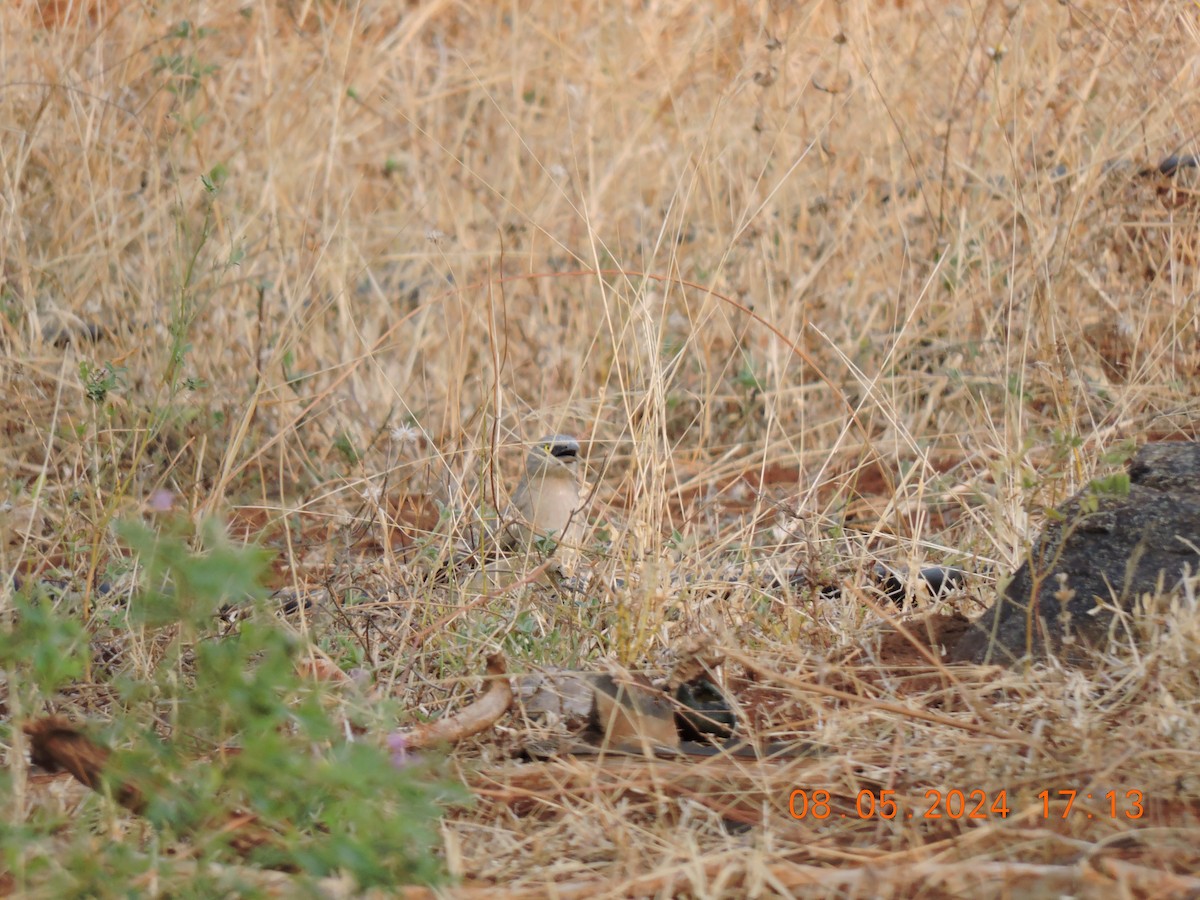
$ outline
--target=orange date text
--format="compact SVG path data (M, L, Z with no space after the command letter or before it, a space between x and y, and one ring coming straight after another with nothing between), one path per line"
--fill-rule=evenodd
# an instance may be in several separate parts
M829 818L890 819L978 819L1006 818L1010 811L1006 789L990 794L982 790L965 791L956 789L946 791L931 789L925 791L923 799L914 808L903 808L893 789L860 790L856 796L852 809L835 808L830 792L822 789L810 791L795 789L789 796L788 807L790 815L797 819L811 818L820 820Z
M921 795L898 796L894 789L862 789L851 799L847 794L836 794L824 789L794 789L788 797L788 812L794 819L847 819L986 820L1007 818L1014 808L1034 815L1038 809L1043 819L1141 819L1145 814L1145 793L1137 789L1086 792L1073 789L1044 789L1031 798L1010 796L1008 790L992 791L930 788ZM1035 798L1038 807L1029 806Z

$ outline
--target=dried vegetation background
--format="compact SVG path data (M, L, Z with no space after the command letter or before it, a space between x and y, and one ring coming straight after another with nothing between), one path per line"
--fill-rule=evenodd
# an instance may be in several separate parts
M906 572L944 561L972 572L969 587L933 605L977 615L1030 542L1046 511L1146 439L1197 438L1200 404L1196 167L1200 26L1194 6L1176 3L806 3L110 2L8 2L0 13L0 347L2 587L31 580L62 582L103 663L55 709L103 720L105 680L138 674L155 649L120 618L133 573L111 523L217 514L275 553L274 586L294 601L280 623L415 710L433 713L461 702L497 645L517 672L544 665L662 667L700 635L729 654L722 678L756 737L813 741L821 755L779 764L519 762L506 759L527 723L515 714L453 755L477 802L443 821L446 864L465 886L560 896L1192 896L1200 887L1200 635L1194 594L1147 609L1140 647L1127 634L1094 671L947 668L917 652L900 667L880 657L878 630L897 614L866 587L876 561ZM589 537L571 560L583 593L530 585L480 592L460 550L513 488L527 441L552 431L578 435L589 458ZM929 790L1008 792L1008 817L924 819ZM788 814L792 789L830 791L835 815L820 821ZM856 796L895 789L899 818L859 818ZM1108 791L1143 793L1144 817L1109 816ZM1067 818L1036 794L1079 791ZM41 800L22 792L10 817Z

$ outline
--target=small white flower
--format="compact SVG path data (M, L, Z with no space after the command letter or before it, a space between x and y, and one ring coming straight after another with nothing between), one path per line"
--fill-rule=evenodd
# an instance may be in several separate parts
M395 427L391 430L390 435L392 441L403 446L416 445L420 439L421 433L415 426L406 424Z

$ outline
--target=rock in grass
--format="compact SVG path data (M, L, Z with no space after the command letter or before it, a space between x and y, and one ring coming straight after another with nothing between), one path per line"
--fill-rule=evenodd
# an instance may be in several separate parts
M1105 647L1112 628L1124 627L1114 620L1113 607L1135 616L1141 595L1175 591L1186 573L1200 572L1200 442L1166 442L1146 445L1138 451L1125 474L1095 482L1056 509L1022 565L1002 589L995 603L956 644L951 656L958 661L1008 663L1027 656L1039 657L1053 651L1070 661L1081 661L1088 647Z

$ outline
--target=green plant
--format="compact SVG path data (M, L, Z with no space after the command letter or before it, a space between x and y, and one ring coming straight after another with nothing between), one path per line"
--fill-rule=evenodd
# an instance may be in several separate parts
M87 637L81 625L73 618L59 614L49 596L38 583L14 595L9 628L0 632L0 667L9 675L9 689L18 693L21 709L28 709L41 697L51 696L65 684L82 676L89 653Z
M100 365L93 365L89 360L81 360L79 367L80 378L84 385L84 389L88 399L97 405L103 404L111 393L124 383L125 370L115 366L107 361Z
M135 806L164 845L187 842L200 862L252 864L318 876L345 872L363 886L439 880L443 873L433 850L442 806L465 799L461 787L438 777L433 761L396 766L382 740L349 740L331 716L321 692L296 673L297 640L261 607L267 556L260 548L233 545L217 522L209 520L197 532L158 533L138 523L122 522L117 530L142 565L142 588L129 600L128 624L164 649L150 672L127 672L116 679L117 712L105 733L115 749L104 767L104 788L114 796L141 798ZM22 598L18 606L18 625L0 640L0 660L6 666L19 664L28 675L30 704L35 690L44 696L80 674L87 649L79 624L57 618L49 603ZM120 843L106 851L59 858L55 878L87 893L96 883L94 870L124 873L127 878L148 867L148 861ZM231 603L250 608L234 632L215 634L216 613ZM230 822L252 822L252 837Z

